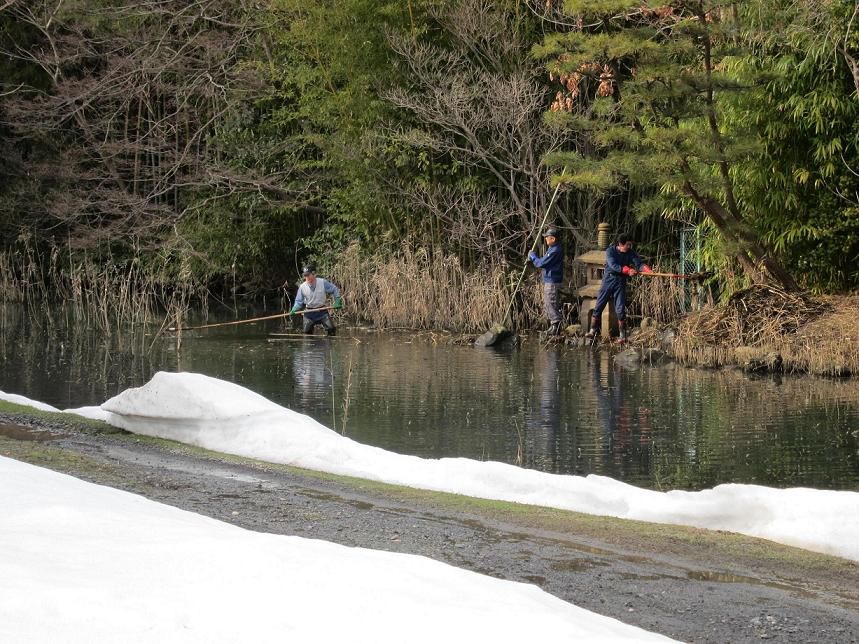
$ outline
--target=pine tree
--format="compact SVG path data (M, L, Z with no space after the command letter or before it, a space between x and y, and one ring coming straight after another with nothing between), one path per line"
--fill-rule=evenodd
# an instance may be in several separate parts
M746 218L737 196L731 166L755 153L757 141L755 133L728 129L719 103L732 93L745 91L750 85L733 80L724 72L726 60L740 51L737 4L710 0L681 0L669 3L640 0L565 0L562 10L573 17L566 31L548 36L534 54L547 59L551 77L563 83L552 107L554 121L581 132L578 148L552 157L548 162L569 168L560 180L579 187L606 190L625 185L658 186L661 195L638 205L639 209L664 207L672 201L689 201L715 225L729 250L753 283L775 283L790 291L798 288L793 278L762 244L759 234Z

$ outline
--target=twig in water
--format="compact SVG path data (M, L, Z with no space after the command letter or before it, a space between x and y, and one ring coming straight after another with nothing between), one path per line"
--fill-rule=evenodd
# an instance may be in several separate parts
M347 375L347 379L344 396L343 408L341 418L341 434L345 436L346 434L346 423L347 423L350 399L352 372L352 355L350 352L350 357Z

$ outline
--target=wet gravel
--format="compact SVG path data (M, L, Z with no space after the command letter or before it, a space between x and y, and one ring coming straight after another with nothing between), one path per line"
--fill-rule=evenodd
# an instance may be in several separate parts
M859 642L859 564L740 536L671 526L659 526L442 495L320 475L289 468L225 456L116 431L99 431L74 423L0 413L0 454L53 469L257 531L324 539L346 545L422 555L496 577L533 584L582 607L687 642Z

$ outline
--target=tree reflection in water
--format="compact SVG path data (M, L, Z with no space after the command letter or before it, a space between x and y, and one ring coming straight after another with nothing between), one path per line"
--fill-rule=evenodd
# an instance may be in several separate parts
M146 383L157 370L198 372L239 384L339 431L348 410L348 437L395 452L430 458L459 457L517 463L525 467L564 474L602 474L640 486L661 489L700 489L727 482L859 490L859 380L750 377L738 371L687 369L673 363L624 369L605 351L551 346L527 341L516 347L484 350L437 341L438 337L343 329L337 340L271 337L268 332L285 330L276 323L227 327L185 334L179 358L174 337L154 335L157 329L112 329L110 333L91 329L72 314L58 310L36 319L25 308L0 306L0 388L62 408L99 404L122 390Z

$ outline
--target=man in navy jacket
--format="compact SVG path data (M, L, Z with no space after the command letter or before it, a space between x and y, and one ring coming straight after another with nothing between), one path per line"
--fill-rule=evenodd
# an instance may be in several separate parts
M634 276L639 272L651 272L650 268L632 248L633 240L629 234L622 234L617 237L617 242L606 249L606 262L601 285L591 321L591 327L585 337L594 338L598 331L600 324L600 317L609 299L613 298L619 329L618 343L626 341L625 306L625 291L627 279Z
M539 258L532 250L528 257L535 267L543 269L543 277L544 310L550 324L548 332L551 336L560 334L561 316L558 305L558 289L563 279L564 252L558 238L558 231L554 226L550 226L543 232L543 238L548 247L545 255Z

